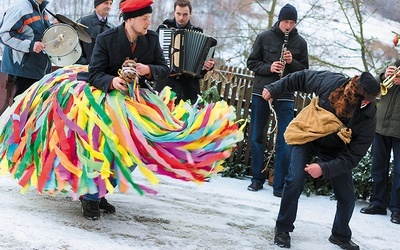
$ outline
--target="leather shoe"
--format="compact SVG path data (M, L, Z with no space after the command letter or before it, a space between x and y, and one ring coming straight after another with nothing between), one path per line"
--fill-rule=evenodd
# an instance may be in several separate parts
M257 182L252 182L248 187L247 189L250 191L256 192L257 191L261 189L263 189L263 184L261 184Z
M343 249L350 250L359 250L359 246L356 244L351 240L344 240L340 239L337 237L333 235L332 234L329 238L329 240L330 242L339 246Z
M398 211L394 212L391 214L391 220L390 220L391 222L396 224L400 224L400 212Z
M361 209L360 212L364 214L371 214L376 215L374 214L386 215L387 213L387 212L386 208L383 208L373 204L369 204L368 206Z
M290 248L291 244L290 243L290 239L289 232L287 232L280 230L276 228L275 227L275 231L274 244L277 245L282 248Z

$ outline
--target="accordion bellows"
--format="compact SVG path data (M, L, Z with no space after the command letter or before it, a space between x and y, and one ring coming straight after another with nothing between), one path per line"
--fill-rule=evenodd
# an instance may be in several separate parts
M146 89L135 89L130 96L125 96L118 91L105 93L91 86L87 82L75 80L78 72L87 71L87 66L69 66L55 71L36 83L23 94L17 97L14 104L2 114L0 121L0 170L3 175L11 175L23 187L22 192L28 190L30 186L35 186L39 192L72 191L75 198L79 195L98 192L100 197L113 192L115 184L120 192L126 192L130 185L141 194L156 192L150 188L133 180L131 170L140 171L152 185L158 183L157 174L169 176L173 178L201 183L207 177L214 175L221 170L223 161L230 156L237 143L243 139L243 133L237 122L234 108L225 102L206 104L203 109L183 102L175 107L169 89L165 89L159 96Z
M213 56L217 43L216 39L203 33L197 31L184 29L177 29L161 28L159 31L159 36L160 44L163 50L164 55L170 67L172 74L182 74L198 78L203 78L202 71L204 69L204 62L209 60Z

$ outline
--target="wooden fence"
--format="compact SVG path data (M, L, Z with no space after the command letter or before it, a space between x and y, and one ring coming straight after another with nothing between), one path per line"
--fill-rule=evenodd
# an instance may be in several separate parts
M207 74L202 82L201 89L204 92L213 87L217 89L220 98L236 108L236 115L238 120L246 120L247 123L244 129L244 140L237 145L237 148L229 160L237 163L241 163L249 166L251 162L250 150L251 126L250 116L251 108L251 97L253 82L253 73L246 69L230 67L222 67L218 69L215 69ZM0 115L12 102L13 79L0 71ZM267 133L270 128L275 126L275 117L271 115L268 123L269 125L265 132L266 158L273 151L274 143L275 133ZM296 113L309 103L310 99L309 95L305 95L297 92L294 105Z

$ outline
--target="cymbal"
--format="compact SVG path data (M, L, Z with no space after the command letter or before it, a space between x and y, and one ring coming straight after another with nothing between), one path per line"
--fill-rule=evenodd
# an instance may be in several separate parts
M87 27L68 18L60 14L55 14L54 16L59 22L64 23L70 25L77 31L79 39L84 42L89 43L93 42L91 38L83 28L83 27L87 28Z

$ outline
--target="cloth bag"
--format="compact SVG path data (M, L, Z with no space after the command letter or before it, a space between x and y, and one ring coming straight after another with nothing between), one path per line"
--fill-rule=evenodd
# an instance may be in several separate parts
M301 145L315 140L333 133L337 132L338 136L342 139L344 143L349 143L351 140L351 129L345 127L343 123L331 112L322 108L318 105L319 97L315 97L311 100L310 104L303 109L301 111L290 123L287 128L284 134L285 141L289 145Z

